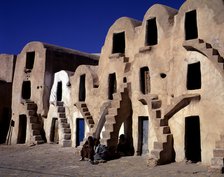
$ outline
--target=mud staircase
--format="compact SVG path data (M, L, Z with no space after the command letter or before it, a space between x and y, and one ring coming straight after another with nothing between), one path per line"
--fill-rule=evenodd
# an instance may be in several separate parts
M115 151L115 146L117 145L118 137L119 136L115 133L118 132L120 127L122 123L122 120L118 118L120 107L121 109L122 102L124 98L126 88L127 90L127 83L124 83L121 89L121 91L113 94L113 100L111 101L111 105L108 109L108 113L105 117L106 120L104 125L105 129L102 133L103 137L101 140L101 144L107 145L113 153L114 149Z
M168 120L163 118L162 111L162 102L158 97L154 97L151 101L152 116L154 119L155 126L158 128L159 135L157 135L158 139L158 141L154 142L153 146L153 150L151 152L152 157L158 162L155 163L160 164L164 164L170 162L170 159L172 159L172 150L173 136L170 131L170 127L168 125Z
M63 147L70 147L71 145L71 130L70 125L67 120L65 110L64 103L60 101L56 101L58 102L56 103L59 122L59 129L60 129L62 133L62 137L58 137L60 138L59 140L59 144Z
M210 44L205 42L204 40L200 39L195 39L191 40L188 40L183 43L183 46L186 50L191 51L196 51L206 56L207 56L207 58L211 60L211 61L219 72L224 76L224 71L223 73L224 65L224 60L222 56L220 54L217 49L216 49Z
M85 102L79 102L77 103L76 104L77 108L78 108L86 121L88 126L90 127L88 128L93 128L94 126L94 122L93 117L92 117L88 108Z
M30 131L31 129L30 134L31 134L30 139L31 137L30 142L30 144L40 144L44 143L44 140L42 139L41 132L42 127L41 124L41 120L39 120L39 118L37 114L37 105L32 101L25 100L27 101L25 102L26 108L28 112L28 117L30 124Z
M215 145L215 149L213 151L213 158L211 160L211 168L214 169L215 169L222 173L224 172L224 134L221 134L220 136L220 140L216 141Z
M156 134L157 140L153 145L153 149L151 152L151 156L149 160L149 165L160 165L172 162L174 157L173 142L173 136L170 131L170 127L168 125L168 121L173 115L186 106L189 105L192 100L199 100L201 95L197 94L189 94L178 96L180 97L173 98L172 103L168 106L164 108L163 106L162 108L162 102L158 97L157 95L149 94L148 95L144 95L139 98L138 100L144 105L148 105L149 109L149 112L154 129Z

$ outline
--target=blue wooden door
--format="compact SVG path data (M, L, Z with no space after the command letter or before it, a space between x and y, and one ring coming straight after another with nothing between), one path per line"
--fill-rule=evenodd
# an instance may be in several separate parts
M85 125L84 119L82 118L78 118L76 122L77 127L76 134L76 146L79 146L81 141L84 139Z

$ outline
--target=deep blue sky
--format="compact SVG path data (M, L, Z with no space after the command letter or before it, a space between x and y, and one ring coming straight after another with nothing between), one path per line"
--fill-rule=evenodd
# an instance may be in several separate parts
M87 52L92 53L99 53L104 42L109 27L120 17L125 16L140 20L142 21L145 13L153 4L158 3L166 5L178 9L182 5L185 0L1 0L0 7L0 53L18 54L27 43L33 41L40 41L65 47Z

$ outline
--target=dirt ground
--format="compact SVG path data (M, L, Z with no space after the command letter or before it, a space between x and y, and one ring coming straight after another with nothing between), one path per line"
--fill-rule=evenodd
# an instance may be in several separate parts
M75 148L63 148L58 145L52 144L42 144L44 145L32 146L30 147L26 145L12 145L8 146L4 145L0 145L0 177L224 177L224 174L220 174L216 172L212 172L209 168L200 164L188 164L184 162L165 165L153 167L148 167L146 161L146 157L136 156L127 157L123 157L119 159L113 160L95 165L90 164L88 161L79 161L80 157L77 155L75 155Z

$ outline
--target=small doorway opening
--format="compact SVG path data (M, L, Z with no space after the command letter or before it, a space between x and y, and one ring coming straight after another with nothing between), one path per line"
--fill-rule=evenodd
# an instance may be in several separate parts
M149 46L156 45L158 42L158 32L157 27L156 18L151 19L147 20L146 33L146 45Z
M77 118L76 121L76 146L79 146L81 142L82 140L83 142L85 130L85 123L83 118Z
M31 95L31 82L29 81L23 81L22 88L22 98L25 99L30 99Z
M112 100L113 98L113 93L116 93L117 89L116 74L114 73L110 74L109 75L109 79L108 83L109 81L108 94L108 99Z
M190 90L200 89L201 87L201 75L200 62L196 62L198 63L189 64L188 66L187 73L187 89Z
M188 40L194 39L198 38L197 20L197 14L196 10L192 10L194 11L190 11L185 14L185 39Z
M53 118L52 121L51 128L50 137L50 141L57 144L59 143L59 135L58 130L59 132L58 127L59 127L58 122L58 118Z
M150 93L151 90L150 85L150 75L148 67L144 67L140 68L140 88L142 93L145 94Z
M149 153L148 144L148 128L149 124L148 117L146 116L140 116L139 119L139 123L138 128L139 132L138 149L139 149L138 151L138 155L145 155Z
M86 96L85 83L85 79L86 75L84 74L80 76L79 91L79 101L85 101Z
M119 33L114 33L113 36L113 44L112 53L125 53L125 32L121 32Z
M33 68L35 56L35 52L27 52L26 55L26 69L28 69L32 70Z
M17 143L20 144L24 144L26 141L26 136L27 122L27 116L25 115L19 115L19 123L18 136Z
M191 160L193 162L197 162L201 161L201 148L200 131L200 123L199 116L191 116L185 118L185 156L187 160Z
M56 95L57 97L57 101L61 101L62 99L62 81L59 81L57 84L57 91Z

